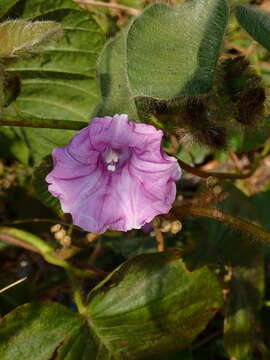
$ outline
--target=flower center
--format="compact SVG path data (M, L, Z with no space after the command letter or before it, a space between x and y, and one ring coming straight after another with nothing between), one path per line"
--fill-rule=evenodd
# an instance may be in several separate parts
M106 153L105 157L105 161L107 165L107 170L111 171L115 171L116 169L116 164L118 163L119 159L117 151L111 148L109 148Z

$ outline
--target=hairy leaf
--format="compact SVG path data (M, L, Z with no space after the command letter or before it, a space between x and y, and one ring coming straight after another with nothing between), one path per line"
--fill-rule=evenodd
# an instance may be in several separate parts
M228 272L227 276L229 281L228 286L229 292L226 304L226 312L224 329L225 333L225 347L228 354L233 358L238 360L247 359L253 349L255 336L256 324L256 315L262 304L262 300L264 291L264 274L263 253L261 244L255 242L247 235L243 232L236 231L228 226L210 219L196 219L186 225L189 230L189 246L186 251L186 260L195 268L204 264L211 264L216 267ZM246 196L237 189L231 186L227 186L223 185L228 195L223 203L218 205L226 212L232 214L245 218L254 220L258 214L257 210Z
M52 358L59 360L84 360L141 359L158 358L187 347L194 338L201 332L222 304L222 296L219 284L210 270L205 267L189 273L176 250L165 253L141 255L127 261L113 272L90 292L87 313L82 317L73 313L59 304L34 303L19 307L4 318L0 324L0 360L48 360ZM205 295L201 297L202 290Z
M258 42L263 46L270 51L270 17L268 14L248 5L238 5L236 8L236 16L238 21L243 28Z
M98 67L99 82L102 96L102 102L96 110L96 114L100 116L111 115L119 113L127 113L131 119L137 119L137 113L135 103L128 85L126 70L126 31L122 31L117 37L107 43L100 56Z
M0 24L0 36L1 40L0 53L0 61L5 62L8 60L16 60L33 55L33 54L41 52L50 41L58 39L62 36L62 30L61 25L51 21L38 21L32 22L23 20L11 20Z
M81 9L70 0L57 1L47 0L26 0L21 16L29 21L35 21L40 19L48 21L55 21L61 24L64 30L64 35L57 44L48 46L42 56L21 61L8 69L9 73L18 73L22 81L21 95L16 100L15 104L18 115L30 118L35 117L46 119L88 121L93 108L99 100L99 94L95 79L95 71L96 61L104 42L104 36L92 16ZM66 130L55 130L27 128L20 129L29 144L34 161L38 163L43 157L49 154L54 147L65 145L74 133L74 131Z
M222 298L219 285L213 274L205 267L192 272L187 271L177 252L171 251L163 254L152 254L140 255L124 263L90 293L88 309L91 322L95 332L116 359L142 359L154 356L158 358L186 347L205 327L208 322L222 303ZM201 296L202 291L206 296Z
M18 307L4 318L0 324L0 356L1 360L49 360L62 342L66 341L84 325L84 320L75 314L70 310L59 304L53 303L32 303Z
M225 0L194 0L172 7L164 3L155 4L149 7L131 25L127 37L127 68L130 87L134 96L144 96L168 100L181 95L196 95L206 93L211 89L215 67L228 19L228 8Z
M196 95L206 93L211 89L215 68L228 18L228 8L225 0L193 0L173 7L160 2L150 6L123 31L114 40L109 42L102 53L99 63L99 72L100 86L103 100L97 110L97 114L127 113L132 118L139 117L142 121L149 120L149 116L157 104L155 99L170 100L183 95Z
M30 154L29 153L29 149L26 144L16 133L12 128L8 127L0 127L0 150L1 156L6 157L14 157L24 164L27 165Z
M52 170L53 166L52 159L50 155L46 156L39 165L35 167L32 180L33 182L34 189L37 195L43 203L54 210L58 213L62 213L60 203L58 199L50 194L48 190L48 183L46 183L45 178L50 171Z

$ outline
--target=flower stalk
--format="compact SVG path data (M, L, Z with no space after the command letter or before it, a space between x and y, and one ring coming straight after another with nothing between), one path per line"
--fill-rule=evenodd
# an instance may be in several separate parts
M187 216L193 215L211 218L215 220L232 226L251 235L253 237L260 240L265 243L270 244L270 233L265 231L263 228L239 217L233 216L216 208L208 208L204 207L183 205L179 207L175 207L172 212L176 216L181 218Z
M181 168L192 174L202 178L206 178L213 177L221 179L230 179L234 180L239 179L245 179L250 177L256 170L258 166L259 162L257 160L251 170L244 174L237 173L233 173L213 172L206 172L193 167L180 160L178 160L179 164L180 164Z

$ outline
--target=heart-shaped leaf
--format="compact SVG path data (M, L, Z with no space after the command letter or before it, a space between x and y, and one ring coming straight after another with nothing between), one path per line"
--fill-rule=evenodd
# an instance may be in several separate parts
M126 43L126 31L122 31L117 37L107 43L101 54L98 65L98 74L102 97L102 102L96 110L96 115L100 116L113 115L119 113L127 113L131 119L137 119L137 112L134 100L128 85L126 73L126 60L125 55Z
M141 255L129 260L118 268L103 281L90 293L87 313L82 317L58 304L29 304L16 309L3 319L0 325L0 360L48 360L53 358L57 360L120 359L140 359L159 358L187 347L190 343L205 327L222 303L222 296L221 289L217 280L210 270L204 267L193 272L189 272L181 260L177 251L172 251L165 253Z
M95 332L116 359L144 359L152 356L159 357L163 355L186 347L205 327L222 303L221 291L215 276L205 267L192 272L188 272L177 251L170 251L162 254L151 254L139 255L123 264L90 293L88 309L91 322Z
M127 37L127 70L130 87L134 96L144 96L167 100L183 95L187 96L207 93L211 89L215 67L228 19L228 8L225 0L192 0L173 7L163 3L155 4L149 7L131 25Z
M118 36L107 44L100 58L99 69L100 86L103 100L96 113L100 115L120 113L126 113L132 118L140 118L143 122L153 111L157 100L172 100L182 95L187 96L207 93L211 89L215 67L228 19L228 9L226 0L193 0L173 6L162 3L151 5Z
M82 318L60 304L52 303L32 303L18 307L1 321L0 326L0 356L1 360L49 360L53 355L57 348L63 343L65 343L84 326L85 322Z
M64 30L64 35L57 44L48 46L43 54L37 58L28 59L8 68L9 73L16 73L20 76L22 85L21 92L15 103L19 117L47 119L88 121L92 109L100 99L95 79L96 60L104 43L104 35L92 16L81 9L70 0L57 1L39 0L26 0L20 16L29 21L41 20L55 21L61 24ZM20 130L30 147L32 155L36 163L51 152L54 147L65 145L75 132L70 130L55 130L27 128Z

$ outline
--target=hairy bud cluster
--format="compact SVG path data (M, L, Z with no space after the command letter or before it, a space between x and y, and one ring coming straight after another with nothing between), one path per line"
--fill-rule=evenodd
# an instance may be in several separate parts
M210 147L214 149L221 149L225 147L227 138L226 134L226 130L224 126L220 125L217 120L213 118L212 113L209 109L210 105L209 102L209 98L191 98L187 100L185 105L177 117L177 123L176 134L180 140L181 137L183 137L183 129L187 128L195 141Z
M235 119L244 125L251 126L255 126L262 118L264 111L264 105L266 98L265 91L261 83L261 79L250 66L249 62L243 57L235 57L237 58L225 60L221 65L223 73L223 85L226 93L233 105L234 113L233 115Z

